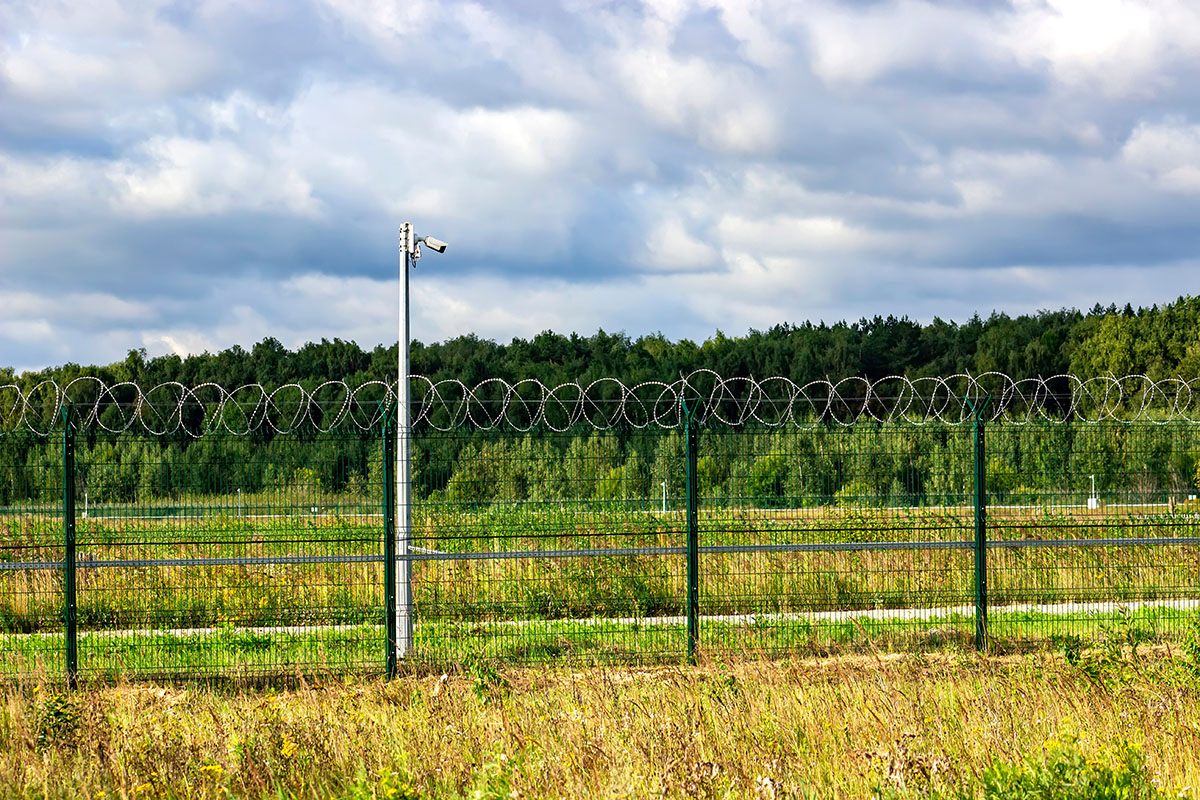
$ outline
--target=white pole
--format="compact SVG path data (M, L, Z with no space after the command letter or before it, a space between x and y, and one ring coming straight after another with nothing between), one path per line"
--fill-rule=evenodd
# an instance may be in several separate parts
M404 659L412 644L412 617L411 562L408 557L411 533L410 428L411 423L409 389L410 364L409 359L409 273L410 255L416 244L412 224L406 222L401 226L399 270L400 274L400 310L398 358L396 477L396 612L397 660Z
M667 483L665 480L661 482L662 490L662 512L663 514L667 513Z

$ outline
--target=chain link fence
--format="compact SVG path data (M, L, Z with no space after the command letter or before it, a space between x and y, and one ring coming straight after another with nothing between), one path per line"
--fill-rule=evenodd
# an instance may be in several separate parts
M388 561L411 560L412 636L396 669L443 669L476 661L630 663L778 653L818 654L875 649L1079 647L1103 638L1153 642L1181 636L1197 619L1200 591L1200 504L1196 500L1200 426L1188 421L1001 421L818 420L802 425L733 424L683 410L679 426L616 424L415 426L412 432L412 523L407 550L395 547L393 431L385 411L364 424L190 432L113 431L72 422L51 429L0 432L0 675L95 680L126 676L238 678L260 675L380 673L393 666L397 632L389 622L405 596Z

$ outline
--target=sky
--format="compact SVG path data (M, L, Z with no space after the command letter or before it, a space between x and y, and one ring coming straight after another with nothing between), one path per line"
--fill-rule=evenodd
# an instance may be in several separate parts
M0 19L0 365L23 370L68 362L109 363L140 347L152 355L212 351L273 336L290 347L321 338L353 339L366 348L397 341L397 226L404 221L451 244L444 256L427 251L412 276L412 336L427 342L470 333L504 342L547 330L588 334L600 329L698 340L790 323L895 314L923 321L1113 303L1149 306L1200 290L1200 4L1185 0L1026 0L934 3L917 0L516 0L484 3L419 0L190 0L173 2L3 0Z

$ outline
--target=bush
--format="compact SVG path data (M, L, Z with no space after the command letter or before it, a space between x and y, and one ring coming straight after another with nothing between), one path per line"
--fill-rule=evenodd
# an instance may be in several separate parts
M877 499L877 493L866 481L857 480L846 483L835 495L834 499L837 507L842 508L866 507L874 504Z
M788 471L787 462L782 454L772 454L757 460L751 470L747 484L748 495L757 503L765 507L772 507L780 504Z
M964 777L947 787L922 782L918 787L900 785L881 788L876 795L881 798L936 798L940 800L1122 800L1143 800L1162 795L1150 777L1143 752L1139 746L1126 743L1117 745L1099 757L1088 757L1081 751L1078 736L1067 734L1048 740L1042 753L1029 756L1017 764L994 761L975 779ZM1174 792L1173 797L1186 797L1190 795Z
M1142 751L1138 746L1126 744L1116 747L1108 758L1087 758L1079 749L1077 736L1064 736L1047 742L1046 753L1040 758L1029 758L1017 765L997 763L985 770L980 780L981 793L971 792L960 796L971 797L980 795L988 800L1021 800L1025 798L1043 800L1136 800L1156 796L1157 789L1150 780Z

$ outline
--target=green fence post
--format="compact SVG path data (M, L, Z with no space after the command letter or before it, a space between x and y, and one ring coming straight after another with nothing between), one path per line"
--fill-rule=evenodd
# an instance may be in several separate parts
M688 657L690 662L696 663L699 641L699 567L698 534L698 496L697 477L698 423L694 416L695 406L689 411L685 402L683 408L686 418L686 465L687 541L686 549L687 565L687 625Z
M74 430L70 404L63 404L62 412L63 424L63 510L64 532L64 606L66 674L68 686L73 689L77 685L78 665L77 661L76 548Z
M386 671L389 678L395 677L397 672L396 567L396 520L394 467L395 463L395 440L393 436L390 413L385 412L382 423L383 463L384 571L386 646Z
M987 534L986 527L986 449L984 411L991 399L990 393L978 407L968 397L967 402L973 413L974 508L974 525L975 613L975 646L981 652L987 649L988 624L987 620L988 608Z

